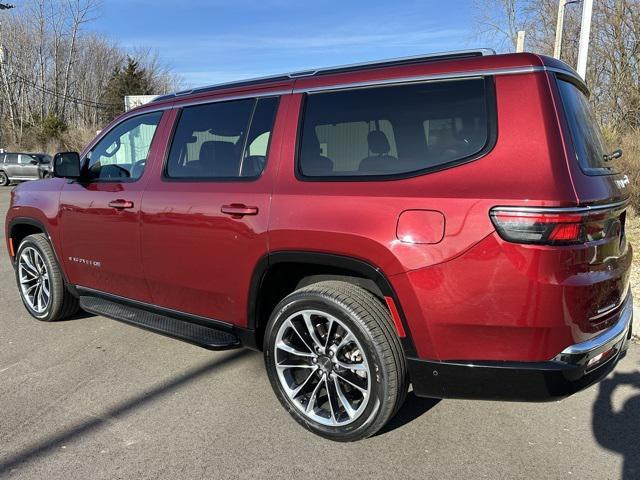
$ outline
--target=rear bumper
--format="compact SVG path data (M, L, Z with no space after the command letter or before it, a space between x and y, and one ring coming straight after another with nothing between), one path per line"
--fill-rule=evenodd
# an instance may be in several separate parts
M612 371L617 363L625 354L631 334L633 307L631 294L629 294L622 309L618 322L597 336L587 341L568 347L551 360L542 362L474 361L431 361L412 358L408 359L409 372L414 392L418 396L440 398L469 398L493 400L532 401L548 401L568 396L581 390L599 381Z

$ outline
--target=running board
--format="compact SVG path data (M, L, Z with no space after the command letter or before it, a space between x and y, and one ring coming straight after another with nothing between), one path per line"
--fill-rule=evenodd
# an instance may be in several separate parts
M164 315L133 306L90 295L81 295L79 299L81 308L89 312L114 319L158 333L185 341L210 350L222 350L240 347L241 343L239 339L228 326L229 331L200 323L181 319L171 316Z

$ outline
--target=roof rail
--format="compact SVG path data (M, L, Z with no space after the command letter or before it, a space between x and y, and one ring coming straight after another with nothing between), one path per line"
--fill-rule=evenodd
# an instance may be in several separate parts
M491 55L497 54L493 49L483 48L482 49L450 51L373 61L298 71L285 74L273 75L211 85L177 92L157 97L152 103L194 93L202 93L226 88L256 85L269 82L284 81L292 79L370 69L391 66L395 66L427 62Z

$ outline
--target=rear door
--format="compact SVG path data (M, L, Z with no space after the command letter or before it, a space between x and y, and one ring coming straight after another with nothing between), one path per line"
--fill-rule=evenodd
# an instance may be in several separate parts
M283 110L283 103L279 96L267 96L229 101L223 100L176 109L176 123L165 165L157 167L145 192L142 207L142 263L155 305L216 320L242 325L246 323L247 300L251 275L256 264L268 251L267 232L272 194L282 133L275 119L278 109Z

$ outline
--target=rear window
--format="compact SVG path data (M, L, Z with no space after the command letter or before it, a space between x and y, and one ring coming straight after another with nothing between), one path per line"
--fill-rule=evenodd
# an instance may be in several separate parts
M306 177L403 177L436 170L478 157L490 148L493 135L492 114L489 99L490 79L475 78L462 80L357 89L334 92L309 94L306 100L300 144L298 167L299 173Z
M602 136L587 96L571 82L558 79L558 84L566 117L578 162L582 170L587 174L612 173L612 165L604 161L605 148Z

